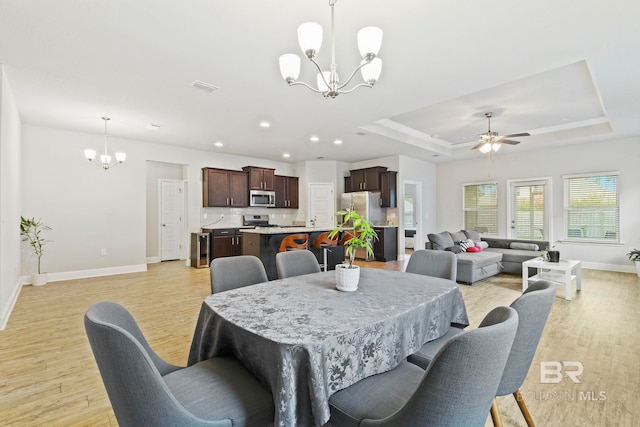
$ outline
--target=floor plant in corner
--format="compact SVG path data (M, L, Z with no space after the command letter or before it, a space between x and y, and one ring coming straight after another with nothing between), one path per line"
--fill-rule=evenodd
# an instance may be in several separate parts
M631 250L630 251L627 255L630 261L635 262L637 274L639 278L640 276L640 250L635 248Z
M333 239L339 234L348 237L343 237L343 244L345 248L345 252L349 260L348 264L340 264L336 265L336 286L338 290L350 292L357 290L360 273L360 267L354 264L357 248L364 248L369 255L373 255L373 250L372 245L374 240L377 240L378 236L368 221L354 210L350 208L336 212L336 215L340 217L340 224L330 233L329 237Z
M40 286L47 283L47 273L41 273L41 260L46 242L46 241L41 232L51 230L49 226L43 223L41 219L37 220L34 218L26 218L21 216L20 231L23 242L28 242L32 248L37 258L37 273L32 273L32 286Z

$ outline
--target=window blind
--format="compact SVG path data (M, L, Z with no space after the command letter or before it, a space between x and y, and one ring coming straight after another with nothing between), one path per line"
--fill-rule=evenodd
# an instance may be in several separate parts
M481 184L469 184L463 185L464 228L468 230L475 230L489 234L497 234L497 183L483 183Z
M593 240L611 242L619 242L619 216L618 193L618 176L616 172L607 174L593 174L582 176L575 176L565 177L565 212L566 238L570 240Z

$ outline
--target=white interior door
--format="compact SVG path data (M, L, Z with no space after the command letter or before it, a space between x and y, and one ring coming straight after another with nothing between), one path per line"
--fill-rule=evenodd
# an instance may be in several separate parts
M307 225L311 227L311 220L314 220L317 228L333 228L335 225L335 193L333 183L309 183L309 204Z
M532 240L548 240L550 226L549 222L550 202L548 198L550 182L546 178L541 180L521 181L511 181L509 186L511 205L509 218L510 238Z
M183 252L184 208L185 204L184 199L184 184L182 181L160 180L160 255L161 261L171 260L175 260L183 258Z

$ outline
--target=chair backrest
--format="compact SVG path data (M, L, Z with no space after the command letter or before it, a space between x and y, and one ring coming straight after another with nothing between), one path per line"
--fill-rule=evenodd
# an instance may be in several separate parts
M486 316L479 328L461 333L452 338L440 349L427 369L417 390L403 407L393 415L375 424L387 426L484 426L510 351L518 325L518 316L515 310L509 307L497 307ZM370 425L363 421L362 426Z
M249 255L240 256L217 258L212 261L210 265L211 290L213 294L225 291L268 281L268 277L262 261L257 257Z
M322 270L314 254L308 250L299 250L297 251L280 252L276 254L276 265L277 273L279 278L284 278L319 272Z
M122 426L153 425L194 425L198 420L181 405L177 401L163 380L162 376L182 368L165 363L150 347L132 316L125 308L115 302L100 302L90 307L84 317L85 329L106 389L118 422Z
M451 251L423 249L416 251L411 255L405 271L407 272L448 279L455 281L457 274L457 259L455 254Z
M340 241L340 245L345 246L346 242L354 237L354 233L351 231L345 231L342 236L341 240Z
M312 247L315 248L321 248L324 246L336 246L338 243L338 235L336 234L333 239L329 238L329 234L332 232L324 232L320 234L319 234L314 241Z
M510 307L514 308L517 312L519 317L519 324L515 339L496 395L501 396L512 394L521 387L527 375L556 295L556 288L553 283L542 280L534 283L527 288L524 293L513 302Z
M309 234L300 233L298 234L292 234L287 236L283 239L279 248L279 252L283 252L291 249L298 250L304 249L308 249L309 243Z

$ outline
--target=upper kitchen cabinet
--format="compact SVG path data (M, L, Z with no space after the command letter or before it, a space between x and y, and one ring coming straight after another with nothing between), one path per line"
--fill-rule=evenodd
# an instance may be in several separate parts
M354 170L350 170L350 190L344 189L348 192L359 191L377 191L381 190L380 175L388 170L386 167L376 166L376 167Z
M245 172L211 168L203 168L203 207L246 207L249 205L248 200L248 178Z
M265 190L274 191L275 187L275 169L255 167L251 166L243 167L243 171L247 172L249 176L249 190Z
M275 178L275 207L282 208L290 208L297 209L299 206L299 183L297 177L280 176L276 175Z
M386 171L380 175L381 197L381 206L393 208L397 207L397 171Z

